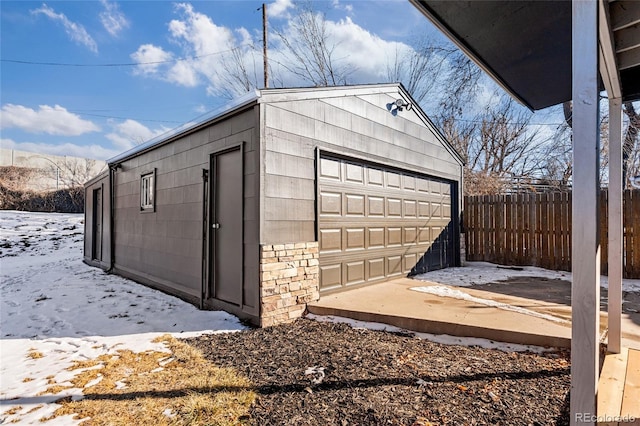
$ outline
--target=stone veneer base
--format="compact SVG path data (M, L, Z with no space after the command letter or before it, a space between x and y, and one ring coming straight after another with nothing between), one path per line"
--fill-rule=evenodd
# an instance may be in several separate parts
M305 243L293 243L269 245L261 245L260 250L260 326L266 327L292 321L303 316L306 310L306 303L319 300L319 258L317 242L309 242Z

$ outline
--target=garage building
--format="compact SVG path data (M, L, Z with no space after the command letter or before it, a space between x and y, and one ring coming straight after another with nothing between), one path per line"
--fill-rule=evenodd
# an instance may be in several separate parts
M462 188L462 160L400 83L319 88L263 89L250 94L201 123L160 139L148 142L109 160L109 171L86 183L85 262L175 295L204 308L223 309L264 327L302 316L307 303L329 293L459 264L459 217Z

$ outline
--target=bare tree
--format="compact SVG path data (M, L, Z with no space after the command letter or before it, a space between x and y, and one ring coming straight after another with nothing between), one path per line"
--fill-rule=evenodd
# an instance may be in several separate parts
M59 164L61 168L61 180L65 186L70 187L83 186L86 182L94 177L103 170L107 170L105 166L100 171L97 161L92 159L72 158L65 158L61 165Z
M439 85L439 79L443 74L447 57L451 55L451 50L438 44L432 40L428 40L418 36L412 46L402 50L398 44L392 57L388 59L387 68L387 81L392 82L401 82L412 96L416 102L420 103L432 92L435 87Z
M573 169L572 149L571 140L571 128L566 121L557 127L552 139L544 150L544 156L545 160L541 168L541 178L549 185L557 187L561 189L566 189L570 186Z
M470 59L459 50L455 49L450 51L447 60L447 73L443 85L444 90L441 98L442 116L451 116L462 115L466 107L477 100L477 95L483 74L480 68Z
M558 127L553 143L547 151L546 160L543 169L548 179L558 181L560 185L565 186L569 184L572 171L572 103L568 101L563 103L564 123ZM640 129L640 115L636 111L632 102L626 102L623 106L623 110L626 116L623 146L623 179L625 187L629 187L632 177L640 174L640 146L638 146L638 129ZM607 110L603 108L600 120L600 179L605 183L608 179L609 151L609 119Z
M315 9L311 1L296 3L295 12L284 27L272 26L275 43L281 56L269 62L269 87L282 87L286 84L280 73L280 68L313 86L329 86L347 84L349 76L355 69L342 58L336 57L337 42L332 39L327 29L327 23L325 15ZM216 95L231 99L260 87L262 83L262 50L257 46L231 47L229 53L221 57L220 70L215 74L221 83L216 91Z
M296 4L297 14L290 19L287 28L275 29L275 35L284 48L285 62L280 64L293 74L314 86L330 86L347 84L349 75L355 70L341 58L336 57L336 50L338 43L332 40L327 30L327 22L324 14L316 11L311 2Z
M38 168L30 167L0 166L0 188L6 188L13 191L23 191L28 189L30 180L39 174L40 170Z
M630 102L625 102L623 110L628 118L628 123L624 134L623 151L623 181L626 187L629 187L632 179L636 176L640 175L640 147L638 143L640 128L640 115L635 109L634 105Z
M221 71L217 73L219 78L222 82L218 91L219 95L228 99L233 99L241 95L257 88L259 83L256 55L253 47L233 47L229 53L221 58Z
M454 46L435 41L417 40L411 49L401 55L397 53L388 66L388 80L401 81L419 103L428 97L437 99L438 109L434 117L445 137L456 149L464 159L465 194L498 193L504 190L511 176L530 175L539 166L538 145L535 141L537 132L532 132L529 125L530 114L511 100L503 97L482 106L482 112L478 114L471 113L477 106L477 94L483 77L480 68Z
M465 166L469 167L470 154L473 149L474 139L478 125L475 120L458 120L452 115L441 120L440 124L440 128L446 140L450 142L456 150L462 157L465 162Z
M438 119L443 121L452 117L462 115L467 103L474 103L482 72L471 60L452 44L433 39L427 39L420 35L416 35L408 48L404 49L397 48L394 55L388 59L387 68L387 80L391 82L401 82L417 102L421 103L428 95L439 100L440 108Z
M503 177L507 176L532 177L540 168L540 158L539 153L540 143L537 128L530 126L531 113L517 106L511 97L502 100L497 108L487 107L482 117L479 135L479 141L474 148L473 156L470 160L470 165L472 169Z
M448 116L441 121L440 126L444 135L462 156L465 161L465 194L490 194L504 192L514 181L531 180L538 178L543 164L545 143L536 127L531 126L531 113L518 105L510 98L503 94L495 104L491 103L485 107L481 113L468 119L452 114L461 109L461 105L450 107Z

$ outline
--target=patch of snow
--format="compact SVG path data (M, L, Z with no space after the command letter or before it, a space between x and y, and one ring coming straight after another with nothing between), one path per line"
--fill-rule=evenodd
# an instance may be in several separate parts
M94 386L101 382L103 379L104 378L102 374L100 374L95 378L97 379L92 380L87 383L86 383L84 387L87 388Z
M168 408L164 410L162 414L166 416L167 417L172 419L176 417L176 414L173 412L171 408Z
M435 295L443 297L447 297L471 302L510 311L535 317L559 323L571 324L569 321L550 315L533 311L528 309L503 303L488 299L478 298L459 290L449 287L437 285L436 286L414 287L409 290L411 290Z
M486 262L465 262L465 266L448 268L417 275L411 278L419 280L442 284L462 287L474 285L479 285L521 277L538 277L563 280L571 282L572 276L571 272L563 271L556 271L530 266L521 266L522 270L518 270L501 268L498 265ZM633 292L640 292L640 280L636 279L624 279L622 285L624 291ZM608 288L608 277L603 275L600 279L601 287Z
M159 361L159 365L163 367L172 362L176 358L170 357L168 358L166 358Z
M312 383L317 384L321 384L325 377L325 372L324 374L325 367L313 366L306 369L304 374L307 375L313 376L311 379Z
M237 331L245 328L236 317L221 311L201 311L181 300L82 263L84 239L84 215L78 214L38 213L0 210L0 339L0 401L0 423L40 424L39 419L52 415L59 406L53 402L65 396L83 398L82 389L67 389L56 395L38 395L54 383L68 385L79 370L66 371L74 362L95 359L104 354L115 356L124 348L138 353L151 350L168 352L164 344L152 342L157 337L167 333L179 337L191 337L203 334ZM82 423L71 416L62 416L48 421L47 425L70 425ZM23 406L17 413L9 415L1 414L16 406ZM44 356L34 359L27 355L34 350Z
M360 321L348 318L330 315L326 316L311 314L307 314L306 318L312 319L316 321L326 322L343 323L347 324L356 329L364 329L397 333L405 333L413 335L419 338L446 345L476 346L483 348L500 350L506 352L524 352L541 353L555 351L555 348L548 348L539 346L516 344L501 342L481 338L465 337L459 337L444 334L440 335L410 331L386 324L381 323Z

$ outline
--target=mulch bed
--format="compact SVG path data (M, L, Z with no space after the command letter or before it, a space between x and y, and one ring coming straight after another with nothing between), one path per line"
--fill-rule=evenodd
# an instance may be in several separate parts
M258 425L415 425L445 424L538 425L569 424L569 402L570 374L569 355L566 351L542 354L513 353L481 348L439 344L420 339L411 335L351 328L350 325L301 319L290 324L227 334L209 335L184 340L200 349L209 360L222 367L233 367L246 376L255 384L259 397L251 410L248 423ZM313 366L324 368L324 376L320 382L321 373L305 374Z

